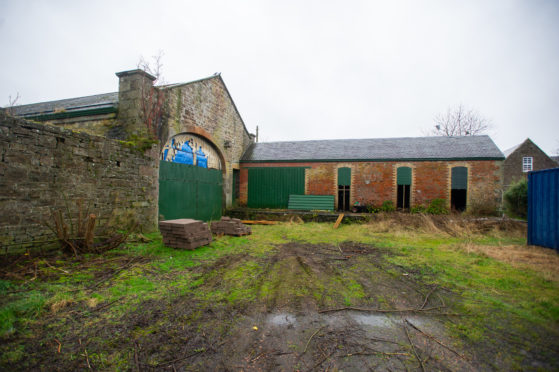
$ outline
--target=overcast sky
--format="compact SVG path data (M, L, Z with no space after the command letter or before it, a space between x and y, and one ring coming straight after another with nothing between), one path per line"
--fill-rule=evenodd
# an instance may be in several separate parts
M16 1L0 0L0 106L19 92L23 104L118 91L118 81L114 72L136 68L140 56L149 57L163 51L163 71L166 82L173 83L191 81L220 72L250 132L260 127L260 141L423 136L434 124L434 116L458 104L474 109L493 123L490 135L502 151L529 137L551 156L559 151L559 1L548 0L456 1L193 1Z

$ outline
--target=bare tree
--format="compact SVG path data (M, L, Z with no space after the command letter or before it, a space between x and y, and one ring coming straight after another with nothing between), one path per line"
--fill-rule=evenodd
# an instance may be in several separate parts
M13 99L11 94L10 96L9 94L8 101L9 101L7 106L5 108L5 112L9 115L13 115L13 108L18 105L18 100L21 98L19 92L17 92L15 97Z
M157 87L166 84L162 75L162 62L163 52L160 50L157 55L153 56L150 62L141 56L139 61L137 67L155 77L153 85L149 86L141 85L141 102L142 118L150 135L155 139L159 137L162 124L162 118L165 100L166 96L164 91Z
M428 132L429 135L444 136L471 136L485 134L492 127L491 122L476 111L472 109L467 109L461 104L456 107L448 109L446 113L437 115L434 120L435 124L434 129Z

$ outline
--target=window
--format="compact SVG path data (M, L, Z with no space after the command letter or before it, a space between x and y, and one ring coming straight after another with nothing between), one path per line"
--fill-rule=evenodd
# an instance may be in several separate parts
M533 157L523 157L522 168L523 172L527 172L532 171L533 167Z

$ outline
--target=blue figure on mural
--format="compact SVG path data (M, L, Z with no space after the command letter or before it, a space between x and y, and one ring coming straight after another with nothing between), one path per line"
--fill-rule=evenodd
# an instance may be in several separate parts
M196 153L197 161L197 165L198 167L207 168L207 157L202 150L201 145Z
M179 150L178 148L175 156L173 162L177 163L188 164L193 165L193 151L189 144L186 141ZM173 147L174 145L174 140L173 142Z

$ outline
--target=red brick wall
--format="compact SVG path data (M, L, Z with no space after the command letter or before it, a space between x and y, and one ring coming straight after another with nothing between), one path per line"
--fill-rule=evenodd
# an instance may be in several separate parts
M448 200L450 199L450 171L449 162L439 161L434 162L420 162L412 163L413 172L412 173L413 178L412 185L412 205L423 205L428 204L432 199L442 198Z
M341 167L348 167L352 169L351 176L351 203L359 202L368 205L380 206L384 201L391 200L396 204L396 194L397 190L396 181L397 168L401 166L412 167L412 173L411 206L426 205L432 200L438 198L446 199L449 207L450 205L451 168L457 166L464 166L468 168L468 205L476 201L489 200L497 205L500 200L500 191L502 187L502 161L433 161L393 162L338 162L296 163L242 163L240 177L240 205L246 205L248 194L248 167L307 167L305 174L306 182L305 189L307 195L334 195L337 199L337 169Z

